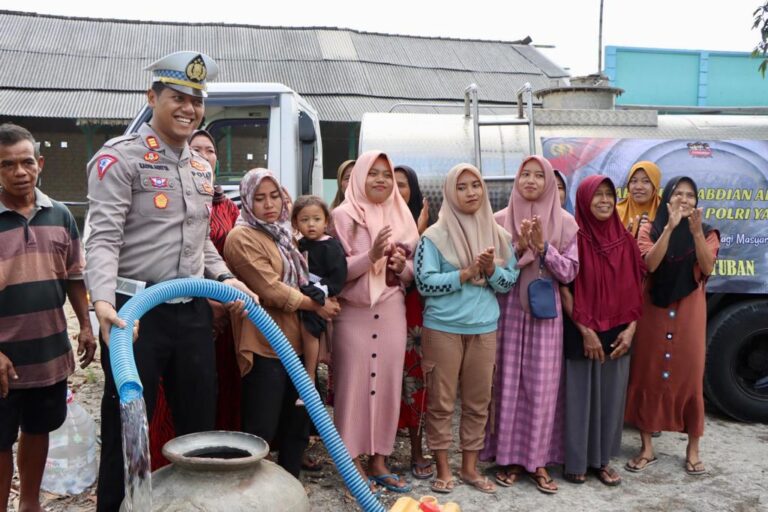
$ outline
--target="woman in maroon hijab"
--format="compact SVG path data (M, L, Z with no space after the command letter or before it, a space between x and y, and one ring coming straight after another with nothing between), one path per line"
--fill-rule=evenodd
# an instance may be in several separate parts
M642 282L645 266L634 238L624 226L616 211L616 192L613 183L606 176L590 176L581 181L576 194L576 220L579 227L578 236L579 272L572 286L573 300L564 300L564 350L566 363L565 478L576 485L585 482L587 470L594 471L601 482L609 486L620 485L621 478L608 462L620 451L624 408L630 363L629 352L637 321L642 312Z

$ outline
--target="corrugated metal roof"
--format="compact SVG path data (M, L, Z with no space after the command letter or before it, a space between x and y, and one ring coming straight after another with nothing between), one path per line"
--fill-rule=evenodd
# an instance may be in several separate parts
M372 104L387 97L396 100L461 100L464 89L470 83L478 83L481 101L515 103L515 89L529 81L535 89L549 86L552 78L567 76L563 71L530 46L505 42L430 38L364 33L344 29L322 28L285 28L214 24L186 24L71 18L0 11L3 36L0 40L0 89L17 90L4 96L21 95L26 100L35 97L43 103L27 104L41 115L55 117L68 110L71 117L90 117L95 113L90 104L98 104L107 109L104 118L111 118L124 100L109 93L136 93L142 97L150 81L150 73L142 69L164 54L183 49L195 49L212 55L221 66L218 80L233 82L282 82L305 96L372 97ZM22 89L49 91L55 98L57 91L74 90L73 97L79 98L88 91L100 91L102 101L77 100L70 105L55 105L42 99L44 95L31 92L21 93ZM334 108L328 111L328 120L342 118L344 109ZM346 120L357 120L360 109L349 108ZM19 108L0 102L0 115ZM48 114L39 106L47 102L54 109Z
M344 31L322 30L316 31L323 59L334 60L359 60L356 48L349 33Z
M536 88L548 87L550 79L539 74L513 74L431 69L345 61L255 61L219 59L220 73L217 80L231 82L282 82L302 94L352 94L399 98L424 99L458 99L467 85L474 82L480 87L481 98L488 101L515 102L514 91L525 82L530 82ZM26 53L4 52L2 66L4 72L0 74L0 87L32 89L65 89L115 91L143 91L150 85L151 73L142 70L148 62L135 59L112 59L64 56L46 54L36 55L32 64ZM72 69L81 69L82 73L73 73Z
M395 104L400 102L385 98L345 96L306 96L307 100L318 110L321 120L325 121L338 122L360 121L366 112L389 112ZM393 111L403 113L426 113L455 114L463 112L463 102L434 102L443 105L439 107L433 106L409 105L401 104ZM516 106L494 105L496 106L485 105L480 112L486 114L505 114L510 115L516 112Z
M138 93L107 92L93 91L54 91L40 90L36 91L24 90L0 89L0 116L27 117L104 119L128 120L133 118L139 110L146 102L146 95Z
M0 116L103 119L131 120L146 102L146 96L142 93L125 93L117 92L22 90L0 89ZM395 104L408 103L396 98L385 98L339 95L304 95L305 99L316 108L322 121L339 122L360 121L365 112L388 112ZM398 105L396 112L425 113L458 113L463 107L463 102L429 102L442 104L442 107L411 105ZM484 105L482 112L493 114L513 114L512 106L496 105Z

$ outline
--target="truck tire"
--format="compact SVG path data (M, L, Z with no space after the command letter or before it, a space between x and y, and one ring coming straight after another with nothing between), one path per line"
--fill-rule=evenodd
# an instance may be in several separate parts
M755 384L759 379L768 375L768 300L755 300L731 305L717 314L709 321L707 331L707 350L704 389L708 399L726 414L740 421L753 422L768 422L768 389L759 390L755 388Z

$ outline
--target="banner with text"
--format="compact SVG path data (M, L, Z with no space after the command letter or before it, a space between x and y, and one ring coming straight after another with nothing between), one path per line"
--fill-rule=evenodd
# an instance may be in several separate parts
M576 189L581 179L588 175L597 174L609 176L616 186L619 199L626 196L626 176L634 163L645 160L655 162L662 171L662 188L670 178L689 175L698 185L699 207L703 208L704 221L718 229L721 235L721 247L714 273L708 284L708 291L723 293L765 293L768 289L768 141L750 140L697 141L693 140L618 139L565 137L542 138L544 156L567 177L569 198L574 202Z

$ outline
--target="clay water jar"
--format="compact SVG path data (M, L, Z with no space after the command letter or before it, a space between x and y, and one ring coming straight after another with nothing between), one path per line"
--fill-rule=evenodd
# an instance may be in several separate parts
M256 436L239 432L213 431L180 436L164 444L163 455L172 463L152 473L152 507L154 511L173 512L203 511L212 512L310 512L309 501L301 483L277 464L262 459L269 453L268 443Z

